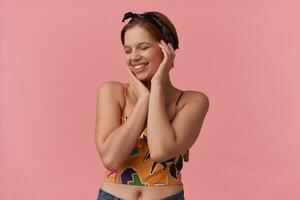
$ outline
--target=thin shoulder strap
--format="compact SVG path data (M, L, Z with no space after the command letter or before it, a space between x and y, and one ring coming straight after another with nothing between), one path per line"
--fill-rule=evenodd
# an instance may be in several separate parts
M183 157L185 162L189 162L189 150L188 150L183 154L184 156ZM176 104L177 105L180 99L183 94L184 91L182 91L178 99L177 100ZM175 107L175 114L173 118L172 117L171 122L173 121L177 113L176 111L176 105Z
M172 117L170 121L171 123L174 119L177 113L176 109L176 105L177 105L180 99L183 94L183 91L182 91L176 102L176 104L174 108L174 113L175 113L173 117Z
M176 105L177 105L183 93L183 91L182 91L178 99L177 100Z
M125 89L124 94L124 102L125 100L124 107L122 112L122 116L125 117L126 117L124 114L125 109L126 107L127 93L127 89Z

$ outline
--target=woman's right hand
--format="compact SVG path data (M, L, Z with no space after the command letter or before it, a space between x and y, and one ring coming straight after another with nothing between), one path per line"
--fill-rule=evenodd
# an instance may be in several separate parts
M139 99L143 97L149 97L150 95L150 93L147 87L139 80L138 80L128 67L127 68L127 69L129 77L129 83L132 88L133 88L135 96Z

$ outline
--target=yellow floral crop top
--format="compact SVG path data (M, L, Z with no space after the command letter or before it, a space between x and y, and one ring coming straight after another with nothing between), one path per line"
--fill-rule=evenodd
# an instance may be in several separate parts
M168 160L160 162L157 162L151 159L150 157L147 140L147 128L145 128L138 140L134 148L128 157L118 169L114 170L110 170L106 169L104 177L104 182L121 184L141 186L153 186L176 185L183 185L181 178L181 170L183 166L183 160L188 162L188 156L189 150L184 154L178 155ZM127 117L121 116L122 124L126 121Z

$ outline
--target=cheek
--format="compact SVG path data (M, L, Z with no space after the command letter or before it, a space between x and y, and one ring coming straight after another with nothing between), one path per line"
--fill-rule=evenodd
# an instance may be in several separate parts
M154 64L157 68L159 65L162 61L163 60L160 54L156 54L152 59L153 66Z
M158 58L153 58L155 59L151 60L151 68L150 69L151 73L155 73L159 67L161 62Z
M129 56L125 56L125 60L126 64L128 64L129 66L130 62L130 57Z
M162 59L163 61L163 56L164 56L162 51L160 50L162 49L156 49L152 51L151 54L151 60L152 62L158 64L156 63L161 63Z

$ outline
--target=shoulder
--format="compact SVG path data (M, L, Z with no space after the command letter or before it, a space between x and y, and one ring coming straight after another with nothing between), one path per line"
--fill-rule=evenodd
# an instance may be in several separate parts
M104 83L100 84L98 88L100 89L102 87L114 87L112 88L117 87L122 87L123 85L123 83L116 81L105 81L107 82L102 82Z
M183 108L186 104L192 105L196 107L201 107L202 110L208 110L209 106L209 100L208 96L204 93L199 91L190 90L186 90L182 96L183 100L181 108Z
M207 95L205 93L197 91L193 91L195 92L194 97L194 101L196 101L202 104L204 104L208 106L209 106L209 99Z
M123 90L123 84L119 82L115 81L108 81L104 82L100 85L98 87L98 92L105 90L107 90L111 92L116 93L116 94Z
M185 104L189 102L200 102L206 104L210 105L209 104L209 100L208 96L204 93L199 91L191 90L186 90L181 92L183 92L182 99L183 97L183 104Z
M120 103L121 100L122 102L123 96L123 95L125 84L117 81L108 81L104 82L98 86L98 91L97 89L98 95L108 95L116 100Z

